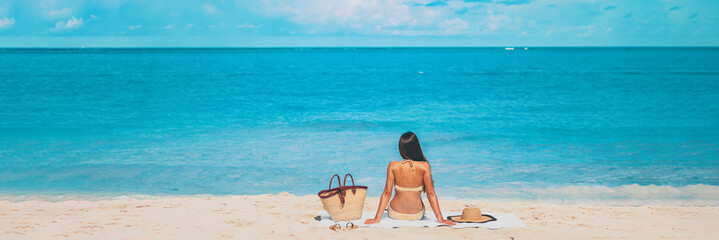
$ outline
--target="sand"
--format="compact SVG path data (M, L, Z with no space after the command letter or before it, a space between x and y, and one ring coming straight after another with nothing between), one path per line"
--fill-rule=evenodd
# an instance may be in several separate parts
M392 229L374 228L334 231L318 226L314 218L322 206L316 195L298 196L282 193L277 195L171 197L146 200L129 199L94 201L64 201L60 202L32 201L14 202L0 201L0 239L335 239L568 239L719 239L719 207L713 206L698 207L663 205L627 206L554 204L534 202L462 201L440 201L442 211L459 211L466 206L476 206L486 211L499 212L514 212L529 227L492 230L480 228L452 229L447 227L429 228L402 228ZM365 211L376 211L378 198L367 198Z

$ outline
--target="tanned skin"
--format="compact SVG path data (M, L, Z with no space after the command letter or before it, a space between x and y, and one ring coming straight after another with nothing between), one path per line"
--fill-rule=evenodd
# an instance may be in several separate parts
M425 161L412 161L414 171L408 162L395 161L389 163L387 170L387 178L385 187L381 196L375 219L366 219L365 224L374 224L379 222L384 211L389 203L393 210L399 213L413 214L421 211L423 207L421 196L421 192L417 192L395 191L395 196L390 202L395 183L400 186L411 188L423 186L426 191L428 200L435 215L439 223L450 225L455 225L456 223L443 218L435 191L432 182L432 177L429 163Z

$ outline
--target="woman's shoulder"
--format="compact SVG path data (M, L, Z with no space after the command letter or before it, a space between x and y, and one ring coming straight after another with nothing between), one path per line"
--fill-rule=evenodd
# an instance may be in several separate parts
M403 161L401 160L397 161L390 161L388 165L390 167L397 167L401 165Z
M429 163L426 161L414 161L414 165L417 167L423 168L427 168L429 167Z

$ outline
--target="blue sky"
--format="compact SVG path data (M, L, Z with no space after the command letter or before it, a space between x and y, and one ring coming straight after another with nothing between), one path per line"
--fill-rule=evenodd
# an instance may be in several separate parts
M196 1L174 0L0 0L0 47L274 47L337 46L719 46L719 0L489 0L420 1L416 0L216 0Z

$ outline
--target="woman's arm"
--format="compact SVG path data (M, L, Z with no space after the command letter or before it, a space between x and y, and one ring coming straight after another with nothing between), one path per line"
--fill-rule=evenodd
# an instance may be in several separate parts
M426 191L428 200L439 223L451 225L455 225L456 223L443 218L438 201L433 185L431 172L431 168L428 164L423 177L424 184Z
M386 184L380 199L378 209L376 215L374 219L367 219L364 224L373 224L379 222L388 203L392 195L392 191L394 184L394 178L393 174L391 170L392 163L389 163L387 170L387 177Z

